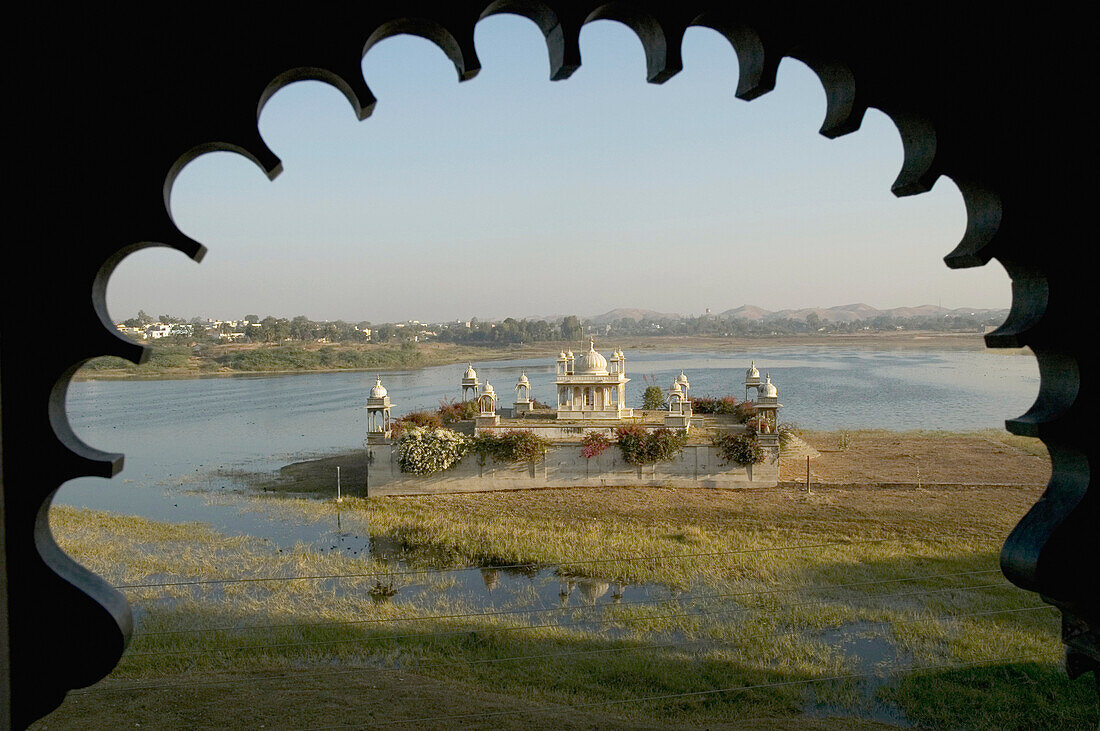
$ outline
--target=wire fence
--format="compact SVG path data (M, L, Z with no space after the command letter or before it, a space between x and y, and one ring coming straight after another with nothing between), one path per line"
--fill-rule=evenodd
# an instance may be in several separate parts
M524 615L602 609L609 605L603 604L500 610L445 615L411 616L334 621L330 622L239 625L136 633L135 637L147 637L296 628L301 629L413 621L428 621L478 617L490 617L514 615ZM666 602L694 602L708 600L742 598L796 592L830 591L913 581L920 581L978 575L999 574L999 569L987 569L970 571L914 576L839 584L790 586L778 588L738 592L718 593L669 597ZM617 607L658 604L653 599L620 601L612 605ZM939 590L961 589L978 587L943 587ZM992 586L1008 586L1004 584L981 585L980 589Z
M465 567L408 570L397 572L376 571L372 572L292 576L244 577L175 581L135 584L124 584L114 585L115 589L135 590L140 589L247 583L378 578L398 578L408 576L430 574L443 574L471 570L469 566ZM642 561L659 561L774 552L842 546L846 547L881 544L895 539L884 538L859 541L844 541L710 552L656 556L630 556L607 558L557 561L553 565L559 567L591 565L613 563L626 563ZM487 566L482 568L497 569L527 569L544 567L536 561L511 564Z
M711 648L736 646L743 642L794 636L799 634L789 629L783 631L739 636L725 639L710 638L656 643L634 644L628 646L530 655L475 659L456 662L418 663L401 667L364 666L334 670L326 669L325 676L360 673L400 673L439 668L450 668L474 665L488 665L507 662L523 662L539 660L552 660L590 656L704 646ZM235 684L245 685L267 680L291 679L311 670L304 670L294 674L249 676L215 680L198 680L188 679L183 682L160 683L122 686L102 686L73 692L77 694L93 694L101 692L126 692L152 690L163 688ZM905 626L972 618L1009 615L1055 609L1049 605L1036 605L1020 608L946 614L916 619L877 622L870 625L885 631L899 624ZM844 630L844 625L831 625L817 630ZM862 626L858 631L865 632L869 626ZM289 645L295 647L311 643Z
M260 652L271 650L288 650L297 647L315 647L366 643L418 638L422 639L468 633L470 629L466 629L367 636L363 638L345 638L338 640L315 640L307 642L292 642L269 644L243 645L231 647L208 647L204 649L194 649L128 653L132 657L161 657L185 655L204 655L225 653ZM731 607L711 611L701 610L693 613L677 612L666 614L647 614L639 619L650 621L657 620L723 616L730 613L810 607L825 605L826 601L819 599L760 609L751 607ZM552 622L540 624L517 624L506 627L481 627L477 629L483 632L519 632L536 629L585 627L585 625L613 623L622 619L602 617L570 622ZM915 591L905 591L867 597L871 599L883 599L930 595L945 591L963 591L993 588L1002 588L1005 584L982 584L973 586L948 587ZM486 612L471 612L446 616L407 618L385 618L374 620L364 620L379 623L449 619L476 619L486 616Z
M130 659L181 660L187 667L181 674L128 684L109 683L71 692L72 696L104 697L190 688L251 686L260 683L290 682L317 672L316 662L300 669L274 668L266 672L195 678L191 673L203 657L223 655L230 663L246 654L259 658L327 658L323 676L363 677L412 675L400 679L403 688L414 693L435 683L433 673L519 665L525 674L543 666L629 656L640 653L665 657L748 661L749 682L768 670L753 655L763 642L801 640L838 642L838 636L855 634L894 638L899 628L978 621L1000 621L1054 610L1047 604L1005 607L998 594L978 600L978 593L1011 588L995 568L895 576L839 583L766 584L752 589L673 595L668 597L556 606L538 606L304 622L276 622L192 627L135 633L136 641L169 642L209 639L200 646L128 652ZM868 540L846 540L710 552L575 559L550 564L527 562L480 567L435 568L298 575L185 579L117 585L117 589L143 593L193 587L362 579L395 579L446 575L475 569L537 571L556 567L561 581L583 577L568 570L592 567L586 576L613 573L620 564L674 561L816 549L855 549L901 539L880 538ZM882 666L878 670L624 697L606 698L578 695L578 702L539 702L507 710L370 719L370 724L387 726L464 725L531 714L572 712L846 681L857 682L896 675L968 668L1033 659L1019 655L964 663ZM783 622L781 629L747 633L718 619L743 614L746 628L769 612L774 615L820 606L872 611L897 611L899 615L884 621L834 624ZM473 633L483 641L510 633L536 633L512 645L521 651L484 656L446 650L446 646L418 644ZM670 637L666 628L625 637L617 632L639 622L689 621L711 622L693 628L694 638ZM532 643L546 641L537 631L580 629L580 634L554 638L553 649L522 652ZM301 640L248 643L251 634L305 633ZM584 646L591 631L602 646ZM419 648L430 648L427 659L419 659ZM355 728L362 723L315 728ZM977 611L945 611L969 607L983 607ZM328 632L312 640L307 633ZM360 648L349 655L342 647ZM443 627L422 628L432 622ZM338 636L356 630L357 636Z

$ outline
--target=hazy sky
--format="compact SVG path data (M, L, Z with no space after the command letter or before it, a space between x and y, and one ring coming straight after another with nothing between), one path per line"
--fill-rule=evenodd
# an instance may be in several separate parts
M384 40L363 59L364 76L379 100L372 117L359 123L341 94L318 82L293 83L271 99L260 119L261 135L284 162L284 173L271 183L246 159L225 152L203 156L184 169L173 190L172 209L181 228L211 250L201 266L160 248L136 253L121 264L108 288L109 307L117 320L137 313L239 317L247 314L383 321L599 313L620 305L691 314L752 304L771 309L865 303L882 308L909 305L1008 307L1008 277L996 263L979 270L949 271L941 259L961 238L966 218L959 190L946 179L925 195L898 200L888 191L902 158L899 134L885 115L871 110L858 132L835 141L817 135L825 109L824 92L811 70L794 60L783 60L776 90L748 104L733 97L738 71L731 46L713 30L690 28L683 43L684 71L663 85L645 84L643 48L629 29L610 20L588 24L581 34L583 65L569 80L549 83L546 45L530 20L497 15L479 22L475 39L483 67L476 79L460 84L444 53L424 39L405 36Z

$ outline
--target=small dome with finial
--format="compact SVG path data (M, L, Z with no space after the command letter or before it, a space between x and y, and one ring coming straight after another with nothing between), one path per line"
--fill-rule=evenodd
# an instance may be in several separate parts
M766 381L761 390L761 395L766 397L773 398L778 397L778 391L776 386L770 381L770 374L766 376Z
M517 383L517 386L529 386L530 384L529 380L526 375L525 372L521 372L521 375Z
M472 364L468 362L468 367L464 374L464 378L469 380L473 380L477 378L476 371L472 368Z
M380 376L376 376L376 383L370 392L370 397L379 399L384 398L388 395L388 391L381 383Z

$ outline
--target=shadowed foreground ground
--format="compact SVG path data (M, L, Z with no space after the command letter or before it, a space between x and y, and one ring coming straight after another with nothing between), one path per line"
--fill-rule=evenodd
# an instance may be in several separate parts
M39 728L326 728L887 728L901 724L937 728L1095 728L1098 707L1091 677L1071 681L1062 673L1058 613L1001 577L996 556L1006 534L1042 492L1045 464L1034 444L987 439L985 449L1013 449L1028 482L1017 486L917 487L833 487L742 490L595 488L332 501L267 494L239 494L240 507L295 524L335 525L338 513L343 532L381 539L403 552L402 570L528 564L566 569L567 577L668 587L663 598L639 603L600 601L564 608L522 602L496 616L455 597L446 572L390 576L395 567L366 552L355 555L304 544L283 552L253 537L224 536L200 524L178 525L63 507L51 510L51 524L63 548L116 585L229 580L225 583L125 589L138 614L135 639L117 670L100 685L73 694ZM831 465L837 471L867 444L857 434ZM374 601L369 592L382 580L395 582L393 600ZM914 453L935 445L923 436L901 436ZM343 575L326 581L267 581L269 577ZM825 467L829 444L818 438Z

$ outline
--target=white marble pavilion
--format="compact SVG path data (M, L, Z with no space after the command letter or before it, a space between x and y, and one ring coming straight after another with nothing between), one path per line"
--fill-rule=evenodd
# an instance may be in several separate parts
M572 352L559 354L557 362L557 419L599 419L618 420L631 417L634 410L625 407L625 384L630 380L625 375L625 357L621 350L614 351L610 362L594 349L594 341L590 341L590 350L579 358L574 357Z

